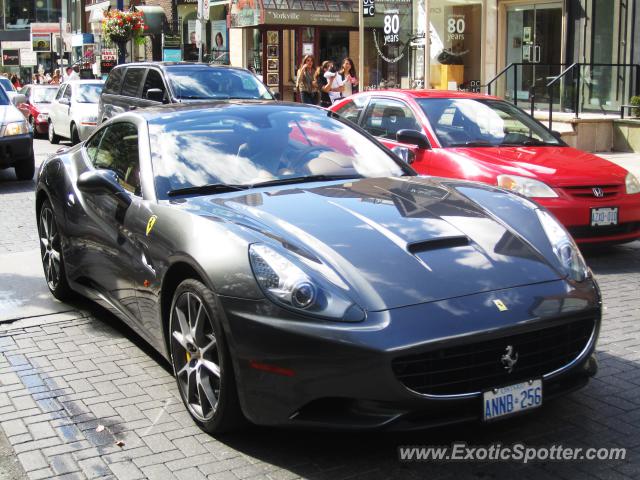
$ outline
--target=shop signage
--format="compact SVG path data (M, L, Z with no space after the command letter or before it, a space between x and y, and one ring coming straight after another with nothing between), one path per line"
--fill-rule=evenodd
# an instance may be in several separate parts
M51 52L51 33L32 33L31 36L32 50L38 52Z
M170 49L166 48L164 49L163 50L163 61L168 62L180 62L182 59L181 50L179 49Z
M114 61L113 62L117 61L117 49L107 48L103 48L101 52L101 60L104 62Z
M447 22L447 40L449 41L464 40L464 35L466 27L465 15L460 14L453 14L448 17Z
M56 22L48 22L50 23L42 22L30 23L31 33L60 33L60 24ZM71 31L70 25L70 23L63 24L63 31L67 33Z
M20 50L10 50L2 49L3 66L20 66L20 55L19 57Z
M252 0L231 0L230 27L243 27L256 26L261 23L261 10L260 6L261 2L256 2Z
M12 50L27 49L31 49L31 42L29 41L2 41L1 43L3 51L4 50Z
M390 44L394 44L399 42L400 21L400 17L397 10L387 10L385 13L383 26L384 38L384 45Z
M349 12L316 11L287 10L264 10L264 23L271 25L297 25L320 26L358 26L358 14Z
M163 34L163 47L170 49L180 49L181 45L181 36L178 34Z
M363 12L364 10L363 16L366 17L374 17L375 15L375 0L362 0L363 2Z
M37 66L37 53L29 49L20 49L20 62L21 66Z

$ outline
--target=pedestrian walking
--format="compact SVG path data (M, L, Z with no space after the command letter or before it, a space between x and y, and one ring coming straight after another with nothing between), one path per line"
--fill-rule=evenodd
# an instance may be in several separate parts
M21 88L21 86L20 81L18 76L14 74L11 78L11 82L16 89L17 90Z
M347 97L359 91L359 82L353 60L349 57L346 57L343 61L341 70L340 70L339 74L343 84L344 88L342 93L342 97Z
M56 69L50 82L50 84L54 85L58 85L61 84L62 78L61 80L60 70L58 69Z
M309 104L317 104L316 94L316 89L314 77L314 58L310 55L305 55L296 77L296 88L300 94L302 103Z
M315 78L316 84L320 94L320 105L326 108L331 106L332 102L329 93L332 88L335 76L326 76L327 73L333 65L332 62L327 60L321 64L316 71Z
M324 74L325 77L331 85L331 89L328 93L332 104L341 99L342 97L342 93L344 88L342 79L338 74L334 63L332 61L331 66Z

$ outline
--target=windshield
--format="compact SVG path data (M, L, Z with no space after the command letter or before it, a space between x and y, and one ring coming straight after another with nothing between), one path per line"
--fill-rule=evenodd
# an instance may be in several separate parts
M547 145L564 145L545 128L520 109L504 101L487 99L441 98L416 99L426 115L442 147L455 147L468 146L481 147Z
M250 186L258 183L291 179L302 182L307 178L320 176L349 178L401 176L414 173L376 144L341 120L333 118L324 110L292 106L286 107L263 105L225 105L215 108L177 111L156 119L149 124L153 167L156 177L156 187L159 198L166 198L169 191L214 184L227 184L239 186Z
M103 83L92 83L90 84L82 84L78 85L76 96L76 101L79 103L98 103L103 86Z
M250 99L272 99L271 95L263 84L253 75L249 72L238 70L215 67L197 67L182 66L178 67L167 68L167 75L177 99L225 99L229 98Z
M44 87L41 88L37 87L33 89L31 95L31 101L34 103L51 103L53 99L54 99L58 89L57 87L50 88Z
M0 86L2 86L5 91L16 91L15 88L9 79L5 77L0 76Z

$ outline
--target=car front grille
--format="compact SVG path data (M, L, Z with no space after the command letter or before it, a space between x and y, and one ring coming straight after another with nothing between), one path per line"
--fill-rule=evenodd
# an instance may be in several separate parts
M621 185L590 185L586 186L570 186L562 187L570 196L578 198L611 198L615 197L620 193L623 186ZM594 189L598 189L602 191L602 196L596 196L594 193Z
M592 226L584 226L568 227L570 234L577 239L582 239L595 238L609 236L622 235L636 233L640 233L640 222L630 222L617 225L590 227Z
M541 377L566 365L577 358L587 345L594 329L595 323L594 318L583 318L543 329L507 336L500 338L442 348L428 352L395 358L392 362L392 368L397 379L409 389L422 394L443 395L455 395L471 393ZM508 346L512 346L519 358L510 374L501 360Z

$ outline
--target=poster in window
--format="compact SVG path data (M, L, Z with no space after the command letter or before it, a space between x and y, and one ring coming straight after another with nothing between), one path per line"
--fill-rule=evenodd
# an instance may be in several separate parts
M279 44L278 37L278 31L268 31L267 34L267 44L271 45L275 45Z
M32 41L32 50L35 52L51 52L51 33L32 33L31 37Z
M276 59L279 55L279 50L278 45L268 45L268 49L267 54L268 57L276 57Z
M267 85L270 86L279 86L279 74L277 73L267 73Z
M2 50L3 66L20 66L19 53L19 49L13 50Z
M229 62L228 33L226 20L218 20L214 21L211 21L211 62L218 64L228 64Z
M267 62L267 70L270 71L275 71L277 72L279 68L279 60L277 59L268 59Z

